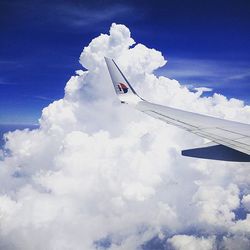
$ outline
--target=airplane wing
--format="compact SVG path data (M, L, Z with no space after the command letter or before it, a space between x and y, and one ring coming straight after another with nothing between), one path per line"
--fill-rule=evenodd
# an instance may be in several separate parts
M207 139L213 142L213 145L203 146L199 148L184 150L182 151L182 155L200 158L229 161L250 162L250 124L245 124L213 117L191 112L151 103L146 101L140 97L139 97L113 59L105 58L106 63L117 95L121 102L130 105L144 113L167 123L181 128L192 133Z

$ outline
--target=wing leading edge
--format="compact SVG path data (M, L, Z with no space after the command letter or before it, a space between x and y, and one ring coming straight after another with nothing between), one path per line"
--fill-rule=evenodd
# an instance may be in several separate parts
M108 68L116 93L123 104L124 103L132 105L137 109L146 114L170 124L181 128L192 133L207 139L215 143L215 145L196 149L185 150L181 153L186 156L227 161L250 162L250 124L245 124L204 115L164 106L148 102L139 97L113 59L105 58Z

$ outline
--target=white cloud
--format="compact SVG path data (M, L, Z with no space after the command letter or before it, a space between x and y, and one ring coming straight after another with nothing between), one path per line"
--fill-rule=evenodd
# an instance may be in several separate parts
M131 37L129 29L123 25L112 24L109 34L101 34L85 47L80 57L80 62L89 71L77 71L66 84L64 98L52 103L43 110L39 129L31 131L25 130L6 134L5 150L9 152L0 163L0 185L1 189L0 202L0 248L9 249L103 249L101 242L105 242L112 249L136 249L158 235L161 239L165 239L170 235L175 235L169 241L178 249L183 249L183 244L210 250L214 243L214 235L218 234L233 235L224 239L223 244L227 246L231 244L242 235L246 242L249 237L249 217L241 221L235 221L234 210L240 206L239 190L243 189L246 196L250 194L246 188L250 183L247 164L229 163L185 158L180 155L180 150L201 144L204 140L186 132L143 115L129 107L121 105L116 96L102 56L114 57L138 92L146 99L160 103L198 112L248 122L250 117L250 108L241 101L216 94L211 97L200 98L200 93L191 92L177 81L162 77L156 77L153 71L167 63L160 52L140 44L136 44ZM194 229L205 236L187 236L179 234ZM241 202L247 207L247 197Z
M199 249L206 250L210 250L215 249L214 242L215 241L214 237L206 238L202 237L200 238L192 236L182 235L176 235L169 239L168 242L170 242L174 248L176 250L201 250Z
M228 226L232 223L235 218L235 215L233 211L235 209L239 206L240 201L239 196L239 191L236 185L231 184L227 187L215 186L215 185L207 187L203 185L198 189L196 193L193 197L193 201L196 206L199 206L199 214L198 218L209 225L215 226L216 225L224 226Z
M202 94L204 92L210 92L213 90L211 88L203 87L198 87L193 89L196 90L196 91L201 93Z
M231 250L242 249L249 249L250 243L250 242L249 238L245 237L242 235L236 235L232 237L225 237L224 235L223 240L221 245L221 249Z
M247 211L250 211L250 194L243 196L242 201L242 203L244 207Z

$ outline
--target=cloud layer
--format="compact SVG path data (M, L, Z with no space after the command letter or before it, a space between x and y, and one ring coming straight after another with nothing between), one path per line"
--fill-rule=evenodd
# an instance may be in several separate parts
M6 142L0 167L0 249L108 249L112 250L131 249L152 249L152 240L157 239L164 248L179 249L235 249L236 245L243 249L250 249L250 218L248 214L250 207L250 186L249 164L242 164L200 160L181 157L180 150L204 143L202 139L139 113L129 107L120 104L116 98L103 58L107 56L115 59L140 95L150 101L244 122L250 120L250 107L245 105L242 101L215 94L211 97L201 97L203 89L193 93L177 81L153 75L155 70L165 65L166 61L160 52L135 42L131 37L129 29L123 25L112 24L109 34L102 34L94 39L83 50L80 57L80 64L89 71L77 70L66 84L64 98L53 102L43 110L39 129L16 131L5 135Z

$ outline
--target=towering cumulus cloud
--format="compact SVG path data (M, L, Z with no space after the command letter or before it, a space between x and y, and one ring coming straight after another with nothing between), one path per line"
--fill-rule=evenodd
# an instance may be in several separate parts
M215 94L211 97L201 97L202 90L193 93L177 81L154 75L153 71L164 65L166 61L160 52L135 42L131 37L129 29L123 25L112 24L109 34L102 34L93 40L83 50L80 57L80 63L89 71L77 70L66 85L64 98L53 102L43 110L40 120L40 129L17 131L5 135L6 141L0 168L0 249L82 249L86 250L99 249L121 250L150 249L250 249L250 217L248 213L250 209L250 164L243 164L191 159L180 156L180 150L203 144L202 139L139 113L125 105L121 105L116 98L104 61L103 56L114 57L139 94L148 100L180 108L245 122L250 121L250 108L241 101Z

